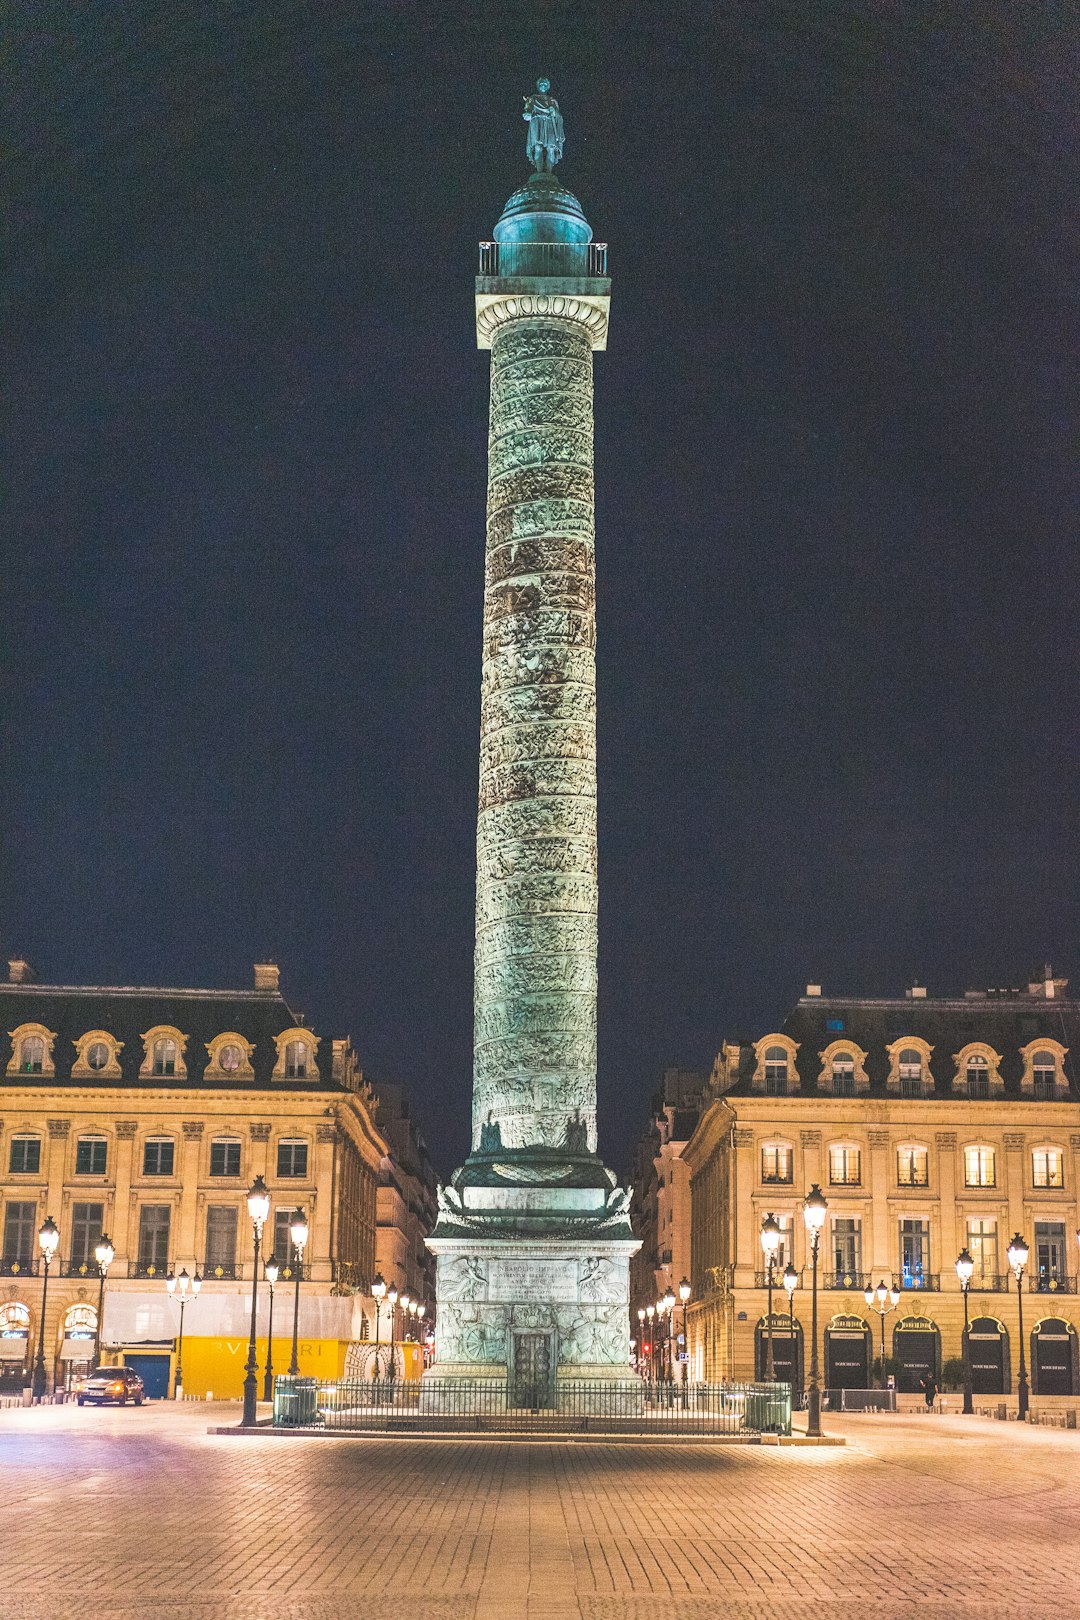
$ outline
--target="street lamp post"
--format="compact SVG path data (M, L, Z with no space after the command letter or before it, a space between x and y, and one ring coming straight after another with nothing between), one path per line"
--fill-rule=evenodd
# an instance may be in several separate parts
M963 1413L967 1415L973 1414L972 1372L970 1351L969 1306L968 1295L974 1268L974 1261L966 1245L960 1252L955 1263L955 1268L962 1291L964 1304L963 1357L964 1370Z
M796 1376L798 1368L797 1348L795 1332L793 1300L794 1292L798 1284L798 1274L791 1260L789 1260L782 1275L782 1282L787 1294L789 1307L791 1394L792 1392L792 1406L794 1409L796 1390Z
M646 1342L645 1335L645 1328L646 1312L644 1307L637 1307L637 1318L639 1323L637 1364L639 1375L642 1369L642 1360L645 1353Z
M43 1259L43 1286L39 1342L33 1377L32 1391L34 1400L42 1400L46 1392L47 1381L44 1352L45 1342L45 1320L47 1301L47 1292L50 1263L58 1248L60 1233L52 1217L48 1216L38 1232L38 1241Z
M886 1385L885 1361L886 1357L885 1316L897 1308L900 1300L900 1293L896 1288L886 1284L883 1278L877 1286L876 1290L868 1287L864 1292L864 1299L868 1307L876 1311L879 1315L881 1327L881 1389L885 1391Z
M280 1269L276 1256L272 1254L264 1264L264 1273L269 1286L269 1304L267 1358L264 1377L263 1399L268 1402L273 1400L273 1381L272 1344L274 1289L280 1274Z
M170 1297L179 1295L180 1313L176 1369L174 1384L174 1399L181 1400L183 1384L182 1357L184 1322L184 1313L189 1287L193 1298L198 1296L203 1280L197 1269L194 1278L190 1277L185 1267L177 1277L171 1271L164 1281Z
M108 1270L115 1256L114 1249L107 1234L102 1233L95 1247L94 1254L99 1267L99 1294L93 1365L95 1371L100 1363L102 1321L103 1323L103 1304L105 1285Z
M396 1285L390 1284L387 1290L387 1300L390 1307L390 1359L387 1377L390 1385L391 1401L393 1394L393 1383L395 1375L395 1346L396 1308L399 1295Z
M772 1295L774 1280L774 1266L782 1232L774 1214L769 1213L762 1224L760 1239L766 1262L767 1286L767 1349L765 1373L765 1381L772 1382L774 1378Z
M387 1292L387 1286L381 1274L376 1274L371 1290L375 1303L375 1347L373 1381L377 1391L379 1375L379 1356L381 1309L382 1301Z
M679 1297L682 1304L682 1329L683 1351L682 1369L683 1401L684 1407L687 1403L688 1364L689 1352L687 1329L687 1307L693 1291L690 1282L685 1276L679 1284Z
M270 1211L270 1197L261 1173L255 1179L247 1195L247 1206L252 1223L254 1251L253 1255L252 1296L248 1353L243 1390L243 1408L242 1427L254 1427L257 1420L257 1354L256 1343L258 1275L262 1231Z
M298 1358L298 1317L300 1293L300 1283L303 1266L303 1256L308 1242L309 1230L305 1212L302 1208L295 1211L290 1224L290 1238L295 1256L295 1273L293 1327L289 1377L295 1377L299 1375Z
M817 1313L817 1289L819 1246L828 1204L816 1182L803 1202L804 1218L810 1239L812 1260L812 1316L808 1419L807 1436L821 1437L820 1410L821 1400L819 1378Z
M1010 1243L1007 1252L1009 1263L1017 1281L1020 1354L1018 1385L1018 1416L1021 1421L1027 1421L1029 1405L1029 1397L1025 1350L1022 1298L1022 1278L1029 1254L1029 1247L1021 1234L1016 1233Z
M661 1303L666 1314L666 1339L667 1379L669 1386L674 1382L674 1354L675 1348L673 1330L673 1314L675 1303L675 1295L670 1286L665 1291Z
M650 1384L655 1383L655 1367L656 1333L655 1326L656 1308L654 1304L649 1304L646 1308L646 1315L649 1327L648 1353L648 1376Z

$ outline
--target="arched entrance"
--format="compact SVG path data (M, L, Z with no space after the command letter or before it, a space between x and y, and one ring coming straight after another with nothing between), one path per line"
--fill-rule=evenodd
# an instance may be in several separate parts
M869 1326L861 1317L854 1315L838 1315L833 1318L824 1333L825 1387L831 1389L864 1389L869 1387L871 1335Z
M1077 1330L1071 1323L1059 1318L1045 1318L1034 1327L1031 1337L1032 1392L1041 1396L1061 1395L1073 1396L1080 1386L1077 1363L1078 1353Z
M8 1301L0 1306L0 1392L17 1393L30 1378L29 1338L31 1317L29 1307L17 1301Z
M1011 1388L1011 1373L1008 1331L998 1319L984 1316L973 1319L970 1325L968 1349L969 1353L972 1389L975 1394L1005 1394Z
M940 1333L936 1324L931 1319L921 1316L911 1316L898 1323L893 1331L893 1355L898 1364L897 1389L900 1393L922 1393L922 1380L929 1372L939 1381L941 1365Z
M65 1387L70 1388L73 1381L91 1370L95 1351L97 1330L97 1312L94 1306L84 1303L79 1303L69 1307L64 1316L63 1337L60 1352Z
M803 1353L801 1324L796 1318L793 1341L791 1319L787 1314L773 1312L772 1324L773 1360L774 1380L791 1384L793 1392L803 1388ZM761 1316L755 1332L755 1378L763 1382L766 1376L767 1358L768 1316Z

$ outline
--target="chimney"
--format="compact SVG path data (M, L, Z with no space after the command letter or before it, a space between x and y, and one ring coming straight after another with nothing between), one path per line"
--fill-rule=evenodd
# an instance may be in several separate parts
M14 984L35 984L38 977L31 964L24 959L17 958L8 960L9 977L8 982Z
M277 964L272 962L254 963L254 987L256 991L265 991L275 993L279 992L279 969Z
M806 997L820 997L822 993L822 988L820 984L807 984L805 992Z

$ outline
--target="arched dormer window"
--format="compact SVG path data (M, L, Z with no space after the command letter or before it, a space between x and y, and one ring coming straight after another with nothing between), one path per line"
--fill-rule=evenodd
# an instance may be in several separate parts
M786 1095L796 1088L797 1082L795 1063L798 1044L789 1037L781 1034L772 1034L754 1043L755 1065L751 1083L755 1091L764 1091L766 1095L779 1096Z
M52 1054L56 1034L40 1024L28 1023L17 1027L14 1031L9 1032L13 1045L12 1056L7 1066L7 1076L22 1074L33 1076L56 1077Z
M819 1085L824 1092L836 1096L852 1096L869 1090L869 1080L864 1067L867 1053L850 1040L839 1040L833 1042L819 1054L822 1064Z
M254 1077L251 1059L255 1046L235 1031L221 1033L207 1044L208 1062L205 1074L206 1079L248 1080Z
M282 1032L274 1037L277 1048L277 1059L272 1075L272 1079L292 1081L311 1081L320 1078L315 1056L320 1041L311 1031L299 1026Z
M929 1062L933 1047L919 1037L905 1037L886 1046L886 1051L889 1061L889 1071L886 1084L888 1093L903 1097L918 1098L927 1095L931 1088Z
M1069 1049L1054 1040L1041 1038L1020 1049L1023 1068L1021 1079L1021 1092L1038 1100L1067 1100L1070 1093L1064 1069L1064 1060Z
M184 1057L188 1037L172 1026L155 1026L141 1035L144 1046L144 1058L139 1070L140 1078L186 1078L187 1072Z
M72 1069L72 1078L86 1078L114 1079L122 1077L119 1056L124 1044L104 1030L91 1030L75 1041L76 1056Z
M999 1073L1000 1055L986 1043L972 1042L953 1057L957 1067L958 1088L971 1100L980 1100L1003 1094L1003 1082Z

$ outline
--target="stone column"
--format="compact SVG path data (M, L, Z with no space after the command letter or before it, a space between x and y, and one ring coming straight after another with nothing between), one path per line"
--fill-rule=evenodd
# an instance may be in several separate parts
M473 1148L478 1149L484 1124L498 1124L503 1147L563 1146L569 1120L579 1115L595 1152L597 882L596 877L595 590L593 503L592 340L586 327L570 319L512 319L496 331L492 342L488 501L477 862Z

